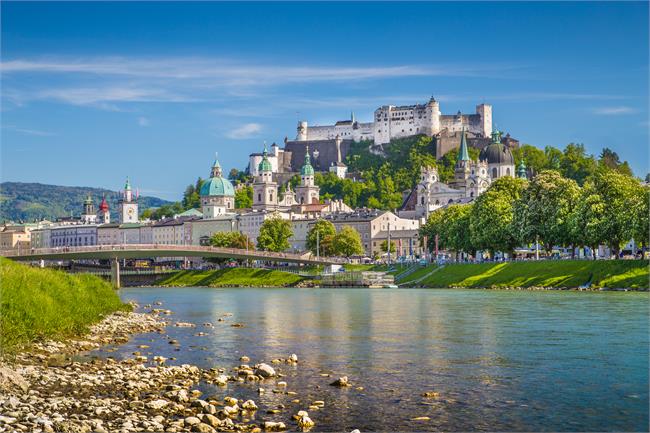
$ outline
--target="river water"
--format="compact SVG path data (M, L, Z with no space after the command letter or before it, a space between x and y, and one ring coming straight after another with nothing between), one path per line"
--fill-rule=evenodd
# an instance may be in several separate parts
M204 368L237 366L241 355L250 356L250 364L298 354L299 366L277 365L294 396L270 392L275 386L274 379L252 384L231 384L225 389L203 384L198 387L208 395L252 398L260 407L255 419L286 421L309 401L325 400L324 410L309 411L318 431L383 430L418 431L648 431L649 381L648 293L556 292L410 289L221 289L195 288L122 288L121 297L143 305L157 301L174 312L171 320L197 323L197 328L167 327L167 337L156 334L137 335L128 343L105 355L131 358L134 351L177 358L169 364L192 363ZM333 379L346 374L354 386L342 390L328 385ZM287 407L278 415L266 415L266 410L283 404ZM438 391L438 399L422 398L422 392ZM168 338L179 339L180 347L168 344ZM214 323L214 328L203 327L204 321ZM233 313L222 322L217 320L227 313ZM150 345L150 349L137 349L140 344ZM414 417L427 417L431 419L417 422ZM259 385L268 391L258 395ZM231 327L238 322L245 327Z

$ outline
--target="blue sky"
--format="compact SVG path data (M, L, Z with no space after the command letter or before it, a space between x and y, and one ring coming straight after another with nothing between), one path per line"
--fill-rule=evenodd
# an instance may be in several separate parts
M294 137L297 119L303 118L315 125L347 118L353 110L359 120L369 121L379 105L424 103L432 94L440 100L442 113L473 112L476 103L492 103L496 125L527 144L564 147L568 142L582 142L592 154L608 146L630 162L636 174L643 177L648 170L648 2L512 3L88 3L2 3L2 180L119 188L127 174L143 193L178 200L185 186L200 176L206 177L216 151L224 167L245 168L248 153L261 150L263 141L281 143L285 136Z

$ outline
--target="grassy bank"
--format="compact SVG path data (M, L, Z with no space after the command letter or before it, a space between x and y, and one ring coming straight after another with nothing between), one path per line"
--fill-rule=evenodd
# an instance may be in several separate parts
M2 352L9 353L31 342L43 339L59 339L82 334L87 330L89 325L101 319L102 315L118 310L126 310L131 308L121 302L118 296L109 283L95 276L82 274L72 275L61 271L35 268L0 258L0 347Z
M303 277L291 273L273 270L248 268L231 268L212 271L181 271L165 277L157 281L154 285L161 286L183 287L188 286L231 287L284 287L294 285L305 279Z
M466 264L455 264L447 265L416 285L424 287L466 287L470 288L489 287L537 287L576 288L591 281L591 288L618 288L649 289L649 265L647 261L636 260L596 261L579 261L564 260L560 261L535 261L500 263Z

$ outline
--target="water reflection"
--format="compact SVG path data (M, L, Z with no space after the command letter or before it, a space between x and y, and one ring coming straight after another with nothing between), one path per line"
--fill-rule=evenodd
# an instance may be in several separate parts
M176 357L176 363L194 363L204 367L231 367L238 364L240 356L248 355L253 363L298 353L300 366L279 366L295 396L269 392L257 395L258 384L246 384L225 390L204 385L205 392L253 399L265 409L256 418L285 420L312 400L326 400L326 409L311 414L319 431L352 430L424 430L573 431L648 430L648 297L644 294L500 292L449 290L409 290L211 289L207 288L163 289L123 289L122 296L142 304L160 300L175 313L173 320L196 322L197 329L168 327L167 334L182 343L178 352L165 339L142 335L110 355L129 356L139 344L149 344L151 353ZM355 386L345 389L329 387L330 378L320 374L348 375ZM265 415L264 411L284 403L288 408L279 415ZM439 398L422 398L422 392L439 391ZM412 421L419 416L430 416L430 421ZM223 322L217 320L228 312L234 314ZM212 322L215 328L201 328L204 322ZM272 390L273 380L260 385ZM242 328L230 327L233 322L244 323ZM206 337L197 336L197 331L206 332ZM297 397L301 404L290 403Z

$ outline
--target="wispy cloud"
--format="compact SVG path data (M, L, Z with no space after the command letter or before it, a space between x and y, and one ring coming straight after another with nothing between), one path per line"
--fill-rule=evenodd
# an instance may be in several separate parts
M621 115L634 113L637 111L633 108L628 106L610 106L606 107L600 107L593 110L594 113L600 115Z
M44 137L55 136L56 133L41 130L22 128L11 125L3 125L2 128L16 132L24 135Z
M252 138L258 136L262 130L262 125L255 123L248 123L229 131L226 135L227 137L233 139L243 139Z
M142 127L146 127L150 125L149 119L145 117L139 117L138 120L138 125Z

